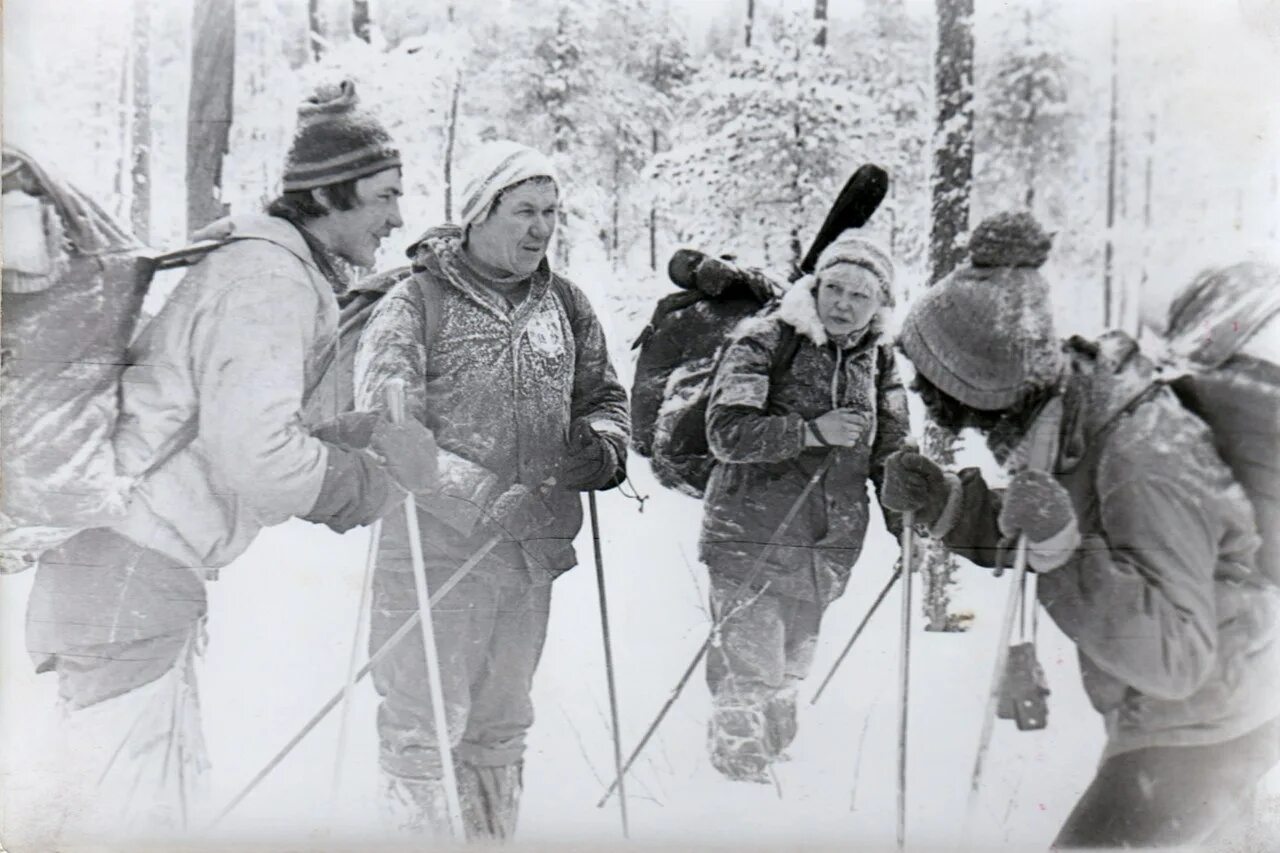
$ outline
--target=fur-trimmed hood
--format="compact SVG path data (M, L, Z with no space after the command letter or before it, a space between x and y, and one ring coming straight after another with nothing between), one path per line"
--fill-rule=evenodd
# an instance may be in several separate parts
M790 325L799 333L808 338L817 346L825 346L830 339L816 310L816 296L817 276L807 275L798 280L786 291L775 310L769 313ZM856 346L864 342L881 338L888 327L889 309L882 298L881 307L872 318L863 336L850 346Z

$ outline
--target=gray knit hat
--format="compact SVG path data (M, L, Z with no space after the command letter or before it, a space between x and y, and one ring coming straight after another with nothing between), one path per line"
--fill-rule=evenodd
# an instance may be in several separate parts
M337 85L322 85L299 106L297 129L287 156L282 188L287 192L313 189L367 176L401 165L399 153L382 123L371 114L359 108L354 82L345 80Z
M1054 384L1062 369L1061 345L1054 331L1047 283L1036 269L1047 255L1046 235L1027 214L1003 215L984 222L975 231L969 249L975 263L957 270L927 290L907 314L899 340L906 355L925 378L943 392L975 410L994 411L1010 408L1032 390ZM977 261L1006 262L1010 265L979 265Z
M825 270L842 263L848 263L865 268L877 277L880 287L880 298L883 306L894 307L892 286L894 275L894 264L888 252L877 243L859 234L855 228L844 231L821 252L814 268L814 275L819 276Z

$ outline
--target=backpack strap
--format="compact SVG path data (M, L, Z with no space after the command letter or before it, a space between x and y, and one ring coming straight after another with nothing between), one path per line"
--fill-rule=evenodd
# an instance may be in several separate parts
M412 277L416 284L422 307L424 321L423 332L423 340L426 354L428 358L436 340L439 336L443 307L443 293L441 285L432 276L415 273Z
M799 350L801 342L800 337L795 328L786 322L781 322L780 327L780 339L778 348L775 352L769 371L770 389L783 378L793 361Z
M225 238L202 241L156 256L154 270L158 271L196 265L218 249L236 242L260 240L284 249L306 264L305 260L290 248L265 237L233 235ZM136 479L141 480L149 477L194 441L198 434L199 413L185 420L162 444L152 462ZM304 401L309 398L328 371L336 355L336 339L334 344L326 349L312 383L304 392Z

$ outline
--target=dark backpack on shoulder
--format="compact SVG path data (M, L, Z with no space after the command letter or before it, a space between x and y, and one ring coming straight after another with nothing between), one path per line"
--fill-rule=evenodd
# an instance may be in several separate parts
M742 320L770 310L784 289L760 270L738 268L725 258L715 259L690 250L681 250L672 257L668 271L673 281L685 289L660 300L648 325L632 347L639 352L631 394L632 443L637 452L649 458L656 477L663 486L699 498L703 495L714 461L706 440L706 410L714 375L729 335ZM798 346L792 329L785 325L786 335L774 373L786 371Z

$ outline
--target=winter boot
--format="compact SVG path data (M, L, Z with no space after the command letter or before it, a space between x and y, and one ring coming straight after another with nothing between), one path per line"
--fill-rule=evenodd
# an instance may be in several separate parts
M445 787L442 779L426 778L409 778L392 775L384 772L383 816L389 827L397 833L416 836L426 836L444 841L452 837Z
M724 776L735 781L747 781L765 784L770 782L767 771L772 758L766 744L767 738L765 715L754 705L730 705L715 708L709 727L709 750L712 765Z
M765 707L767 745L771 758L776 761L786 761L791 760L785 751L795 739L798 729L797 719L796 696L794 690L783 690L772 696Z
M494 767L474 765L466 762L458 762L456 767L462 811L468 839L506 841L514 836L517 822L519 801L522 790L522 762Z

